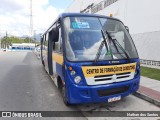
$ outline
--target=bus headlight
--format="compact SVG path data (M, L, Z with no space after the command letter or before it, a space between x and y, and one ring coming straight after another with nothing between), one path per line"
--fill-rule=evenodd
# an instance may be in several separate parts
M77 83L77 84L81 82L81 77L80 76L76 76L74 79L75 83Z
M73 70L70 72L71 76L73 76L77 73Z

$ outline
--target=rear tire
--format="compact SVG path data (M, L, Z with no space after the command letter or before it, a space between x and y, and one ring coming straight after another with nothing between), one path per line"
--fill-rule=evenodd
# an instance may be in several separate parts
M44 61L42 59L41 62L42 60L42 65L45 67Z

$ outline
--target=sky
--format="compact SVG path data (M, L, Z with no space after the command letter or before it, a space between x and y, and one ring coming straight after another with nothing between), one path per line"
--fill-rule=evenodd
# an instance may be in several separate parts
M6 30L9 35L17 36L30 35L30 0L0 0L0 37L2 37L6 32ZM42 33L50 26L60 13L64 12L67 7L74 1L72 0L32 0L33 16L33 29L38 35L38 33Z

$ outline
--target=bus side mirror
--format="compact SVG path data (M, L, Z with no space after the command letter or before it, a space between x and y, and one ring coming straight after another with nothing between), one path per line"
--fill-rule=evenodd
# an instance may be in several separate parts
M127 26L125 26L125 28L129 33L129 27Z
M51 38L54 42L58 42L59 36L59 29L57 28L53 28L51 34L52 37Z

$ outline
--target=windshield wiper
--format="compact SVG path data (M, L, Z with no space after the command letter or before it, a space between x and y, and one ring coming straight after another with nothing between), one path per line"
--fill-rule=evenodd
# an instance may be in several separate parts
M98 51L95 58L95 62L93 63L96 63L97 62L99 58L104 45L105 45L105 46L108 52L109 50L108 45L106 41L107 38L105 36L103 30L101 30L102 36L103 37L103 41L101 43L99 49L98 47Z
M109 42L108 44L107 41L112 40L113 43L116 48L117 52L119 51L116 45L116 43L119 47L124 53L128 61L130 62L130 58L127 52L126 51L120 44L117 40L118 39L112 39L112 38L108 32L106 31L107 38L106 35L105 37L103 30L101 30L102 35L103 39L103 41L101 43L99 49L98 47L98 51L96 55L95 62L93 63L96 63L97 62L99 58L104 45L105 45L105 46L108 52L109 51L111 52L110 48L109 50L109 45L108 46ZM121 53L120 55L122 56ZM113 58L113 55L112 56Z
M130 58L127 52L126 51L120 44L117 40L118 39L112 39L112 38L108 32L106 30L106 34L107 34L109 39L112 40L113 43L116 48L118 50L116 45L115 45L116 43L119 47L124 53L129 62L130 62ZM117 51L117 52L118 52L119 51Z

